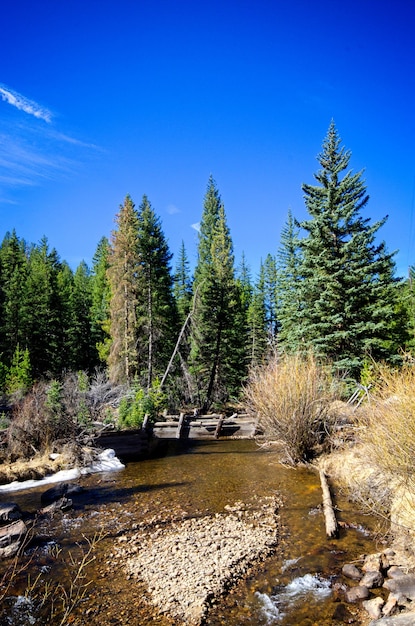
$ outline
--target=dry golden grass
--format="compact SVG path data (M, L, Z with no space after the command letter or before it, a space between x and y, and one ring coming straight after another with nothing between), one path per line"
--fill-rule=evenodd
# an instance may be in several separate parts
M322 437L328 433L328 424L331 405L336 396L336 386L328 368L321 366L312 355L297 355L285 355L272 361L267 365L253 370L245 390L245 400L250 412L258 418L259 424L268 440L274 440L282 444L288 461L292 464L310 460Z
M337 450L319 458L317 462L318 468L323 470L332 479L341 486L351 500L355 501L360 509L366 512L378 515L383 519L388 519L393 498L392 486L379 471L378 467L369 463L365 447L361 445L356 445L352 447Z
M39 479L63 469L67 466L67 460L63 455L55 460L51 460L46 452L45 454L37 456L30 460L20 460L13 463L4 463L0 465L0 484L7 484L11 482L28 480L33 479Z
M393 477L395 482L415 489L415 365L407 362L400 370L393 370L384 365L374 365L374 372L376 384L371 393L370 402L366 403L359 412L359 437L365 449L368 460L371 464L376 466L385 474Z
M408 361L401 369L392 369L382 364L373 364L373 385L369 399L356 411L355 442L353 447L335 452L326 457L319 459L319 466L335 480L346 488L351 498L357 502L359 507L390 521L390 529L395 542L394 547L401 542L405 549L412 548L415 535L415 365Z

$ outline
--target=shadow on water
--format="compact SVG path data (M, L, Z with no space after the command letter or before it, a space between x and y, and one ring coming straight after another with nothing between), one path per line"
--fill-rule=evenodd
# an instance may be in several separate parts
M130 501L132 497L142 493L156 492L160 490L165 490L171 488L176 488L184 487L185 483L181 482L167 482L156 484L146 484L129 487L117 487L115 482L112 484L105 484L92 487L86 487L84 491L73 496L74 510L83 510L86 506L97 505L106 505L116 502L121 503Z
M239 455L246 455L257 454L260 448L253 439L227 439L223 438L218 440L208 439L203 439L199 440L193 439L160 439L149 458L161 458L188 454L197 455L229 455L229 448L225 446L232 445L232 454ZM130 462L135 459L130 458ZM239 443L240 449L237 449Z

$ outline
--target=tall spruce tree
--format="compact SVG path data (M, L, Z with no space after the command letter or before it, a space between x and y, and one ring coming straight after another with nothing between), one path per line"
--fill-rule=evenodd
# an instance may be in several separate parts
M240 291L241 299L242 313L245 317L246 335L240 337L241 347L245 341L246 347L246 353L247 365L249 367L262 361L266 348L267 341L266 340L265 304L263 291L259 292L257 284L253 286L250 269L246 262L245 254L243 252L241 260L237 273L237 285Z
M183 240L182 242L175 269L174 278L174 295L177 307L180 323L183 324L187 317L190 310L192 299L192 280L190 270L190 266Z
M393 254L388 254L384 242L376 243L376 235L387 218L370 225L370 220L361 215L369 200L361 172L355 173L348 171L343 175L349 164L351 153L343 148L334 121L330 126L318 159L321 168L315 175L318 185L303 184L305 203L311 219L302 221L299 226L307 233L301 241L303 256L301 272L301 293L302 309L301 340L306 347L312 347L317 354L332 359L338 367L346 369L355 374L359 371L364 355L369 353L376 358L388 356L387 344L391 334L391 319L394 314L394 269Z
M261 261L258 278L253 288L252 294L247 314L249 339L249 364L253 366L261 364L267 356L269 349L267 315L264 274L264 266Z
M399 302L400 306L404 309L407 322L404 327L406 334L405 341L400 342L402 349L409 351L413 354L415 353L415 266L410 266L408 270L408 276L405 282L399 286L400 295Z
M278 275L276 259L273 255L268 254L261 268L262 275L261 280L264 297L264 301L266 316L266 326L268 337L268 343L270 351L275 351L277 347L277 336L279 328L278 311L279 306L278 301Z
M76 270L73 277L73 288L71 297L72 323L70 333L72 348L73 369L91 371L98 363L98 356L96 347L93 342L91 323L92 293L92 286L91 273L89 268L85 261L81 261Z
M49 244L45 236L38 245L31 247L28 263L28 271L23 305L26 337L26 347L28 347L34 376L36 378L45 374L55 376L60 375L63 367L67 365L65 361L65 326L62 313L62 299L58 277L62 266L56 249L49 250Z
M303 309L300 297L301 283L301 251L299 237L299 229L295 222L291 210L289 210L286 222L281 233L280 246L277 253L277 263L279 278L278 296L279 300L279 319L280 327L278 339L279 347L282 351L291 352L298 350L301 336L302 316Z
M92 298L90 314L91 320L91 325L92 341L97 351L98 356L100 363L106 363L108 359L111 344L110 333L110 306L111 294L108 273L110 253L110 243L106 237L102 237L98 244L94 255L91 273L92 288Z
M116 217L117 228L112 234L110 259L109 260L108 276L111 292L110 315L110 326L111 344L108 362L110 379L114 382L119 382L123 383L132 381L139 372L137 348L138 340L137 307L139 296L139 276L142 271L138 247L138 236L139 222L138 215L131 197L128 194Z
M71 268L67 262L63 261L60 265L57 272L57 282L60 304L60 323L63 331L64 339L60 354L61 368L69 370L75 370L79 368L78 361L78 338L74 332L74 328L77 322L74 310L73 294L74 288L74 274Z
M198 258L195 274L194 290L196 301L195 313L193 318L191 342L192 346L190 359L197 386L198 398L203 411L207 411L214 401L225 401L239 390L246 371L246 344L242 339L246 332L246 319L241 302L241 294L235 279L233 246L226 220L224 208L213 178L209 178L199 233Z
M173 294L173 281L170 264L172 257L162 229L160 220L156 215L146 195L144 195L138 211L138 247L140 270L137 276L138 291L137 304L138 355L140 375L143 385L150 389L155 378L163 373L174 347L174 341L177 335L178 319Z
M28 267L25 242L19 239L15 231L7 233L0 248L0 314L1 318L0 333L0 348L1 360L9 366L15 352L19 345L22 351L26 346L25 322L24 317L24 301Z

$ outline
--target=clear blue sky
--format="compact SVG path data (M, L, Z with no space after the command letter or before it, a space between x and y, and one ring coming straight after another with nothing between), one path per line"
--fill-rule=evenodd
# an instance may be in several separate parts
M14 227L20 237L35 243L45 235L61 256L75 268L83 258L90 264L99 239L113 230L115 215L128 192L138 206L145 193L159 216L171 250L176 255L183 239L191 262L195 263L197 234L192 225L199 222L208 178L212 174L222 195L238 263L243 250L255 276L261 258L276 252L289 207L299 220L306 216L300 184L311 183L318 166L316 158L333 117L345 147L352 151L351 167L355 172L363 168L370 201L365 215L375 221L388 213L390 219L380 232L390 250L400 249L396 261L401 274L415 261L414 195L415 191L415 4L410 0L361 1L251 0L198 2L133 0L6 0L1 4L0 75L0 238Z

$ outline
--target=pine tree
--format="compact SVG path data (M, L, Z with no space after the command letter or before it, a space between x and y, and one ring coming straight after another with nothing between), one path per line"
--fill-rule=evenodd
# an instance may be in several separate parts
M45 236L37 246L33 246L29 254L28 269L23 305L25 328L25 341L22 345L28 347L32 369L35 378L44 375L60 375L62 370L66 365L64 347L65 338L64 325L62 319L62 301L58 281L58 275L61 268L61 262L55 249L50 250Z
M270 254L268 254L262 267L262 287L264 296L264 300L266 319L266 326L267 330L269 347L271 351L275 351L277 347L277 336L279 328L278 311L278 276L276 260L274 256Z
M79 370L92 371L93 367L97 365L98 361L97 351L92 336L91 320L92 296L92 284L90 271L88 266L85 261L81 261L76 270L73 277L73 288L71 297L72 323L70 332L72 367L75 370Z
M195 271L194 291L196 300L196 307L192 327L192 346L191 357L192 371L195 377L202 411L206 411L214 401L224 401L238 392L246 371L246 345L241 339L246 334L245 317L241 301L241 294L235 279L233 248L229 230L226 222L225 211L213 178L210 176L204 203L204 209L200 226L197 265Z
M0 336L0 353L5 363L9 364L18 346L25 346L24 317L24 309L23 305L28 268L28 263L25 242L18 238L14 230L11 234L7 232L0 249L0 311L1 315Z
M137 302L138 357L142 382L149 391L155 378L163 373L173 349L178 326L177 314L173 294L173 281L170 264L172 257L162 229L160 220L156 215L147 197L144 195L138 211L138 247L140 270L137 276L137 283L139 288Z
M269 351L267 313L265 300L264 277L264 264L261 262L258 278L254 286L247 314L249 334L249 362L251 366L259 365L264 361Z
M180 323L183 324L190 310L192 299L192 281L190 271L190 266L183 240L182 242L176 266L174 276L174 295L178 312Z
M391 333L390 321L394 314L394 271L393 254L388 254L384 242L376 243L375 236L387 218L370 225L370 220L361 215L369 200L361 172L354 174L350 171L341 176L348 167L351 153L343 148L333 121L330 126L318 159L321 168L315 175L318 185L303 184L306 206L311 218L300 223L300 227L308 233L301 241L303 255L301 289L302 311L301 337L305 346L312 347L317 354L334 360L339 368L344 368L355 374L359 369L364 355L369 353L375 358L388 357L386 345Z
M117 229L112 233L111 250L108 272L108 276L111 292L110 315L110 324L111 346L108 361L110 379L114 382L131 382L138 373L138 364L137 345L138 339L136 310L139 296L138 289L138 281L141 270L138 246L138 232L139 224L138 215L131 197L128 194L116 217Z
M246 337L241 336L240 340L241 346L245 340L247 363L249 367L256 365L262 362L267 352L267 346L266 313L264 287L263 266L262 262L260 272L261 277L253 286L249 267L248 267L243 253L240 265L238 269L237 284L240 290L241 298L242 311L245 317L246 333Z
M415 351L415 266L410 266L408 272L408 277L402 290L402 297L401 299L404 303L405 309L407 312L407 320L408 318L407 329L408 334L407 343L408 348L413 354Z
M245 253L243 252L240 264L238 268L237 275L236 279L241 291L241 300L243 308L247 312L249 308L252 298L253 293L253 289L250 269L246 261Z
M280 350L288 352L296 352L300 347L302 316L302 306L300 297L301 281L301 251L299 237L299 229L295 222L291 210L289 210L286 222L281 233L280 245L277 255L277 263L279 278L278 296L279 300L279 317L280 329L278 338Z
M28 391L32 383L30 359L28 349L22 350L17 346L14 353L11 364L7 372L5 383L7 393L12 394L18 392L23 394Z
M77 322L73 304L74 280L74 274L71 268L67 262L63 261L57 271L57 285L60 303L60 323L62 328L64 340L61 348L60 359L60 367L66 370L77 369L78 351L78 340L74 328ZM56 375L60 374L60 371L55 371Z
M109 356L111 342L110 335L110 308L111 294L108 274L110 251L110 243L106 237L102 237L98 245L94 255L91 273L91 282L92 300L90 313L91 319L91 325L92 341L97 351L99 359L101 363L106 363Z

